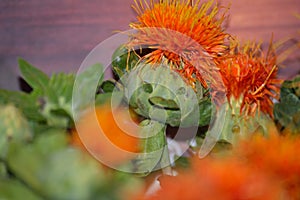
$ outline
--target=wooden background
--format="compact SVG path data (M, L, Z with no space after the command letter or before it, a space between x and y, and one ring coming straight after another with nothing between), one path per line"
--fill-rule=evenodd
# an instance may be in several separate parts
M113 31L120 30L128 30L128 23L135 20L135 14L131 8L132 0L30 0L0 0L0 88L13 89L18 89L18 79L17 58L22 57L49 74L56 71L76 72L82 62L89 52L98 44L113 35ZM273 32L275 41L284 38L299 36L300 26L300 20L295 17L296 13L300 14L300 0L232 0L230 12L231 15L228 26L228 31L242 40L253 40L262 41L268 43ZM289 67L281 72L284 77L289 77L300 71L300 59L298 55L293 56L287 60ZM221 0L222 5L227 5L228 0Z

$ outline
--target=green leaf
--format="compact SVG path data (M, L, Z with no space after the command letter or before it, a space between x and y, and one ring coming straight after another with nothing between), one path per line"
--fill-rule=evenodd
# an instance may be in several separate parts
M300 76L296 76L293 80L286 80L282 85L280 93L280 102L275 104L274 107L274 116L284 128L289 129L289 132L295 133L299 133L300 131L300 80Z
M279 120L282 125L286 126L291 123L292 123L293 119L293 117L299 110L300 112L300 102L299 98L295 95L291 93L289 93L284 97L282 98L280 103L275 104L274 109L274 114L275 118Z
M42 109L41 108L41 113L46 119L49 126L64 128L70 128L73 123L72 114L72 95L75 76L72 74L57 73L50 77L49 84L47 87L46 94L43 98L45 103Z
M32 93L29 95L22 95L22 100L20 99L21 95L16 93L14 94L11 92L10 94L6 95L7 99L18 99L16 103L18 105L24 106L28 105L30 109L24 109L24 114L31 120L35 115L34 121L45 123L49 126L56 127L66 128L70 128L73 124L72 117L72 104L71 104L73 88L75 77L73 74L68 74L60 73L52 75L50 79L46 74L45 74L25 61L21 59L19 61L21 71L24 78L33 89ZM34 124L38 126L40 124L36 123ZM24 101L25 97L27 101Z
M12 104L16 107L21 110L25 117L31 120L40 122L45 121L45 120L41 114L40 115L39 108L40 106L38 101L37 98L32 95L26 93L15 91L0 90L0 104Z
M25 198L28 200L38 200L43 199L37 195L31 190L19 181L14 179L1 179L0 177L0 199L6 200L22 200Z
M75 79L75 75L73 74L58 73L51 76L48 87L51 88L52 91L50 92L55 93L56 97L51 97L49 93L47 93L48 98L53 100L55 99L58 101L71 102L73 89Z
M20 93L21 92L0 91L0 102L6 103L11 102L13 103L23 111L25 116L31 121L31 125L33 125L35 130L41 128L45 125L52 127L65 128L70 128L74 125L73 118L73 110L72 105L75 105L73 109L77 112L79 108L83 110L95 99L96 90L103 81L103 68L101 65L97 64L87 69L78 75L76 78L74 74L57 73L51 76L50 78L45 74L25 61L21 59L19 61L21 71L26 81L32 86L33 90L30 94ZM74 90L74 97L73 94L73 88Z
M72 104L71 104L73 88L75 78L74 74L68 74L60 73L52 75L50 79L46 74L45 74L25 61L21 59L19 61L21 71L24 78L33 89L32 93L29 95L23 95L23 101L26 96L27 100L32 100L27 104L34 106L30 111L25 110L24 112L26 116L28 112L31 116L38 116L34 119L37 121L39 120L45 122L50 126L57 127L61 127L68 128L72 122ZM16 94L10 93L8 97L12 98L17 99ZM22 105L22 102L18 102L16 103ZM34 114L30 113L31 110ZM18 101L20 101L20 97ZM26 100L25 103L26 106Z
M284 82L281 87L281 91L280 98L284 98L287 94L293 93L294 94L298 97L300 97L300 75L299 75L295 77L291 80L288 80L284 81Z
M104 74L103 70L103 66L99 64L96 64L86 69L78 75L77 75L75 80L73 93L72 102L72 106L73 110L75 113L75 115L79 114L79 116L81 112L89 107L94 106L95 100L96 92L98 88L102 83Z
M71 116L70 115L72 114L67 113L66 109L67 105L58 105L49 103L48 102L42 111L43 117L46 118L47 122L47 126L51 127L62 128L67 129L72 127L73 123Z
M49 81L49 77L44 73L24 60L20 58L18 61L19 63L19 67L24 79L33 89L33 90L37 90L41 92L41 94L45 94L44 93Z

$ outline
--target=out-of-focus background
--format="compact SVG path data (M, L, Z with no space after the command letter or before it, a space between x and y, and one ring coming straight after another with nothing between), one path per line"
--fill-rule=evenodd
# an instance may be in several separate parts
M82 62L89 52L98 44L113 35L114 31L123 30L127 30L130 22L135 20L135 14L131 7L133 0L47 0L43 1L37 0L0 0L0 88L11 89L17 90L19 88L18 83L19 72L17 66L17 58L21 57L49 74L60 71L71 72L76 72ZM282 39L295 37L300 35L300 19L294 15L300 14L300 0L231 0L230 19L228 25L228 31L242 40L253 40L262 41L267 44L270 40L273 33L275 42ZM300 71L300 59L298 55L287 58L286 63L289 67L281 72L283 77L287 78ZM221 4L225 6L228 5L229 0L220 0Z

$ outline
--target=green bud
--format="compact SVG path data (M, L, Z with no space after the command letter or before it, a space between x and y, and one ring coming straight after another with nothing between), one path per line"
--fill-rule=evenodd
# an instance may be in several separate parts
M146 118L150 118L172 126L180 126L185 127L201 125L207 125L209 122L211 111L211 104L209 99L199 99L193 88L183 80L181 76L175 71L171 70L169 66L165 64L155 65L139 63L136 67L122 77L121 81L124 86L125 98L136 113ZM200 101L203 105L199 106Z
M7 105L3 106L3 104L0 108L1 112L0 113L0 158L5 160L7 152L9 146L12 141L17 142L21 142L28 141L32 136L29 126L27 122L20 111L15 107L12 105Z
M137 63L139 59L139 58L134 52L130 51L123 45L122 45L116 49L112 56L112 68L115 75L119 78L120 78L129 71L133 68L134 68Z

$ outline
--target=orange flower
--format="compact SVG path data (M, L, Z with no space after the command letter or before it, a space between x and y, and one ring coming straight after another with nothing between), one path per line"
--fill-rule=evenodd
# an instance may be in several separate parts
M243 141L232 153L222 157L214 156L203 159L193 158L191 161L192 167L184 171L179 171L179 175L174 177L166 176L160 178L161 187L162 189L150 196L142 196L140 193L136 199L158 200L161 199L203 199L207 200L214 199L262 199L266 200L281 199L300 199L300 158L298 154L300 143L300 137L286 136L280 136L271 133L269 138L265 138L261 136L257 135L246 141Z
M225 18L224 12L219 19L217 18L219 11L218 6L214 4L213 0L207 2L202 4L198 1L186 0L160 0L157 4L152 0L148 4L146 0L143 2L141 1L133 6L138 15L138 21L130 24L133 29L138 30L132 36L128 44L128 49L139 48L148 48L152 51L141 58L153 63L159 63L163 61L167 62L171 68L179 72L185 80L189 82L194 88L197 80L206 88L207 84L200 73L208 71L213 69L204 69L200 70L192 61L192 57L205 56L216 58L222 54L227 48L224 43L225 39L228 38L228 34L223 32L221 25Z
M260 46L253 43L249 43L241 47L236 43L233 43L230 54L227 58L220 60L219 67L226 90L227 97L229 102L233 100L237 101L241 100L241 107L240 112L246 111L244 113L254 115L256 111L260 112L261 111L268 114L273 118L273 105L272 98L278 98L280 80L276 77L278 68L276 64L276 58L274 50L271 45L266 55L261 51Z
M279 183L274 181L264 174L251 168L238 160L233 158L216 160L207 158L202 160L195 158L192 161L192 168L180 173L175 177L171 177L167 176L160 178L161 186L163 188L153 195L148 197L143 198L149 200L170 199L174 200L187 199L211 200L222 199L226 199L230 200L233 199L270 200L279 199L278 197L283 193Z
M250 167L264 172L269 175L278 179L285 187L291 199L300 199L300 158L299 154L300 140L299 136L295 137L291 136L281 136L273 135L269 138L258 137L254 137L252 140L243 142L235 153L235 154L240 156L246 159Z
M119 108L115 110L111 109L110 105L105 105L95 109L95 112L89 112L83 116L81 120L76 124L76 131L73 131L72 144L76 146L84 147L98 159L105 164L111 165L120 164L130 159L135 155L131 153L135 153L139 152L139 140L137 136L138 132L138 128L135 123L131 119L127 110Z

